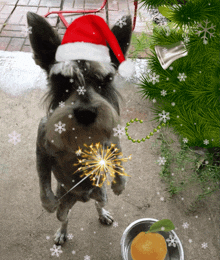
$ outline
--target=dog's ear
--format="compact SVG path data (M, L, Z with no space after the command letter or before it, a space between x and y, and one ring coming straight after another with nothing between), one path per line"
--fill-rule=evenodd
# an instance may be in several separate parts
M29 39L34 53L34 57L35 63L48 72L50 64L52 64L55 60L55 54L58 47L61 43L59 36L54 30L50 24L42 17L34 13L28 11L27 15L27 19L28 27L30 27Z
M118 20L111 30L115 36L118 41L119 44L124 55L125 56L130 44L132 32L132 22L131 15L126 15L128 16L123 16L122 18ZM117 70L120 64L118 60L113 52L109 46L110 52L111 61L115 66Z

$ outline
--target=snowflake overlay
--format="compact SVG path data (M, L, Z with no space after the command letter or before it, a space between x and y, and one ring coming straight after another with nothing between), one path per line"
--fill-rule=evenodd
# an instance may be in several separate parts
M159 160L156 161L160 164L159 165L163 164L161 165L165 165L166 160L165 157L159 157Z
M58 131L59 135L60 134L64 131L66 131L65 126L67 124L62 124L62 123L60 120L58 124L55 124L55 131Z
M204 242L201 246L202 246L202 248L206 249L208 246L208 244Z
M178 81L185 81L185 77L186 78L188 77L183 73L181 74L180 72L178 77L176 77L180 80Z
M70 241L74 236L70 233L71 234L67 234L69 235L67 236Z
M115 25L120 27L121 28L125 25L127 25L126 21L126 17L123 17L117 21Z
M84 94L86 91L86 90L83 85L82 87L79 86L77 90L78 94L81 95L81 94L84 95Z
M86 255L85 257L84 255L84 260L90 260L90 256Z
M59 107L62 108L65 106L65 102L61 101L60 103L59 101Z
M150 74L149 73L150 80L149 78L149 82L152 82L153 84L153 85L157 82L159 82L159 79L160 75L156 75L155 71L152 75Z
M183 142L186 143L188 142L188 139L187 138L183 138Z
M10 139L7 141L14 144L15 146L18 142L22 141L20 139L21 134L19 134L14 131L12 132L14 133L8 134L8 135Z
M189 225L186 221L185 223L182 224L184 225L182 225L184 229L186 229L190 226Z
M204 36L200 37L203 39L203 43L206 44L208 43L208 37L206 35L207 32L210 36L211 37L209 38L214 37L214 32L212 33L208 31L212 29L215 30L214 27L217 27L212 25L214 24L211 25L211 27L206 26L210 23L208 20L208 18L206 21L202 21L205 23L205 27L204 28L200 22L198 25L198 27L201 27L202 29L201 31L197 31L196 34L198 34L199 37L201 33L204 33Z
M50 250L52 253L51 254L52 256L57 255L55 256L59 257L59 254L63 252L61 249L61 246L59 246L53 245L53 248L50 248Z
M113 225L114 227L118 227L118 222L114 222Z
M168 121L170 119L169 114L169 112L165 112L163 109L162 113L163 114L159 113L160 119L159 117L159 121L163 121L165 124L167 119Z
M123 127L119 125L117 125L117 128L113 128L114 134L114 136L119 136L119 138L121 138L123 134L124 136L125 134L125 127Z
M176 247L176 245L178 242L175 237L176 236L169 235L169 238L165 240L168 242L168 246L171 246Z

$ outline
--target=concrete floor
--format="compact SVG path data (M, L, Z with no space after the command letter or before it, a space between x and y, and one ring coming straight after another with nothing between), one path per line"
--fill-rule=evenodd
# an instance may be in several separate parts
M70 238L62 248L62 253L59 254L59 259L68 260L72 259L79 260L121 260L120 245L120 239L127 226L134 221L141 218L170 219L176 227L175 231L182 243L185 255L185 260L217 260L219 254L218 250L219 226L219 206L218 195L208 199L196 213L189 215L185 214L188 194L184 193L172 199L169 198L165 183L161 181L159 174L161 167L156 163L160 156L160 150L152 147L159 135L156 134L144 143L133 143L123 136L121 141L123 154L125 158L132 154L132 160L124 163L125 171L131 176L124 193L117 198L108 186L108 194L109 202L106 208L112 213L116 223L109 227L104 226L99 223L96 209L92 200L85 204L79 202L72 209L69 222L68 233ZM0 260L32 260L53 259L57 257L52 255L50 250L53 246L53 235L60 225L54 214L49 214L42 209L39 194L38 176L36 170L35 144L39 119L45 115L45 111L40 105L40 100L45 93L45 89L34 89L20 95L14 96L1 89L0 94L1 127L0 138L0 171L1 175L0 188L1 193L0 200L1 209L0 216L1 234L0 232L1 250ZM143 120L143 124L132 124L129 128L129 132L132 138L140 139L154 129L158 125L150 121L153 115L150 110L151 104L148 100L143 100L137 92L137 86L116 78L118 89L124 98L125 102L121 104L121 125L125 126L127 122L136 117ZM20 141L15 145L9 141L8 135L14 131L20 134ZM174 137L168 129L168 136L176 141ZM53 178L53 189L57 186ZM201 248L207 242L207 248ZM178 143L174 142L175 147L178 147ZM188 228L183 227L188 224Z

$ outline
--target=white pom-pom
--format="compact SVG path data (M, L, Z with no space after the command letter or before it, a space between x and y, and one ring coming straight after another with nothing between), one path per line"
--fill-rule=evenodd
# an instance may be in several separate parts
M119 74L123 77L128 78L132 76L135 71L135 68L133 62L129 60L124 60L126 61L123 61L120 65L118 69Z

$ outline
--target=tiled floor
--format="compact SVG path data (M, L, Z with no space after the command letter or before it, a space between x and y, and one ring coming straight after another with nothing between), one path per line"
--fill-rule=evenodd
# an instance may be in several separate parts
M27 29L26 14L29 10L43 16L48 12L60 10L84 10L97 9L101 7L104 1L102 0L0 0L0 50L13 51L21 51L30 52L31 50L29 41L27 35ZM108 13L105 8L96 14L107 20L108 15L110 28L122 15L130 13L134 19L134 0L119 0L121 1L108 0ZM51 14L47 19L52 26L57 29L60 35L65 34L65 27L56 14ZM142 20L140 15L138 15L135 28L135 32L140 32L145 29L146 23L144 19ZM76 18L84 14L73 14L69 15L65 15L66 22L71 23ZM142 15L145 10L141 10Z

